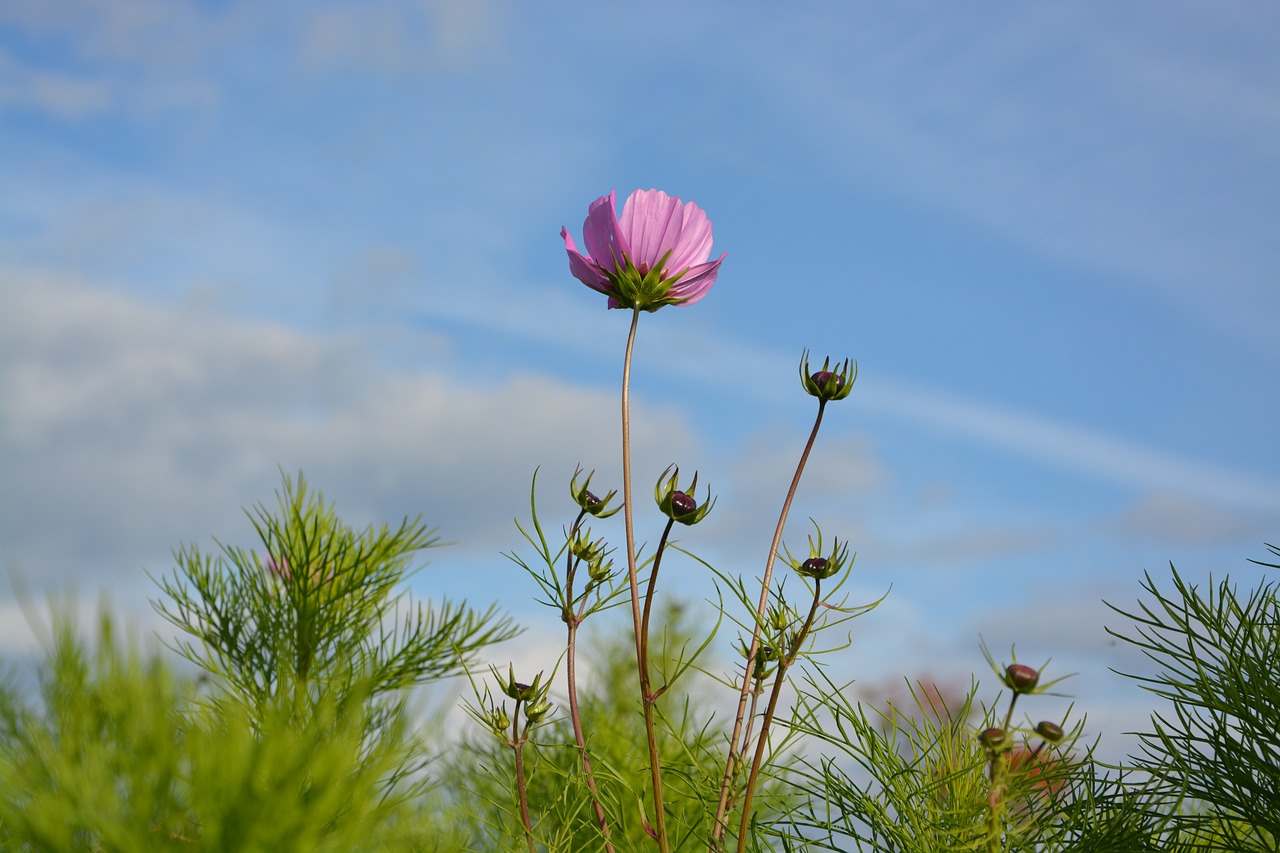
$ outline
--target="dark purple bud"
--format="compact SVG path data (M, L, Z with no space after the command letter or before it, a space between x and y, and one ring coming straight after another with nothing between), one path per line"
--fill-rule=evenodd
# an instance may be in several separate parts
M979 735L979 740L982 745L989 749L998 750L1007 745L1007 734L1003 729L993 727L983 730Z
M676 518L690 514L698 508L694 498L682 491L676 491L671 495L670 504L673 514Z
M583 497L586 507L593 507L600 504L600 499L589 490L584 490Z
M812 576L824 574L828 564L828 559L821 557L815 557L805 560L801 567L802 573Z
M1028 693L1036 687L1039 679L1039 674L1037 670L1024 664L1010 664L1006 669L1006 684L1017 693Z
M844 377L838 373L827 370L822 370L812 374L811 379L814 384L820 388L825 389L828 382L834 378L835 381L833 391L838 392L844 385Z
M1042 738L1050 743L1057 744L1063 739L1064 733L1061 727L1057 724L1050 721L1042 721L1036 725L1035 730Z

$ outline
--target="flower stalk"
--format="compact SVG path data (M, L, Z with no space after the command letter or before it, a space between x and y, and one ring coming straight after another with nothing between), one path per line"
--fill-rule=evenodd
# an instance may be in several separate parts
M661 853L669 853L669 841L667 836L661 767L657 738L654 704L650 695L650 676L648 670L648 639L644 629L646 621L642 615L635 541L632 493L630 411L630 382L633 351L641 308L634 307L625 350L622 385L621 419L622 451L623 504L628 581L630 592L638 674L646 736L654 810L653 835Z
M758 736L752 764L744 793L737 846L738 853L743 853L746 849L748 829L752 815L753 800L764 755L768 745L768 735L786 677L786 672L796 661L813 625L821 600L821 576L814 576L813 601L803 625L795 635L786 653L779 657L772 689Z
M772 575L790 509L822 423L827 400L819 397L818 411L784 500L767 557L761 584L761 593L743 675L743 679L728 750L712 832L711 849L717 851L723 849L723 839L728 826L728 813L733 801L734 780L738 777L741 759L746 747L745 717L752 692L753 673L761 645L760 634L767 610L771 589Z

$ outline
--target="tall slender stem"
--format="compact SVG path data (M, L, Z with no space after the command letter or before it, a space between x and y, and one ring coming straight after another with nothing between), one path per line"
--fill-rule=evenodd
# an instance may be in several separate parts
M826 401L820 398L817 415L784 501L767 558L754 628L745 666L743 680L722 781L718 805L712 830L711 851L722 850L724 834L727 830L733 783L738 771L741 746L738 741L743 735L743 723L750 694L755 660L759 650L761 626L765 618L770 591L772 573L790 508L822 422Z
M587 604L585 597L581 608L576 614L573 610L573 583L577 559L570 551L567 555L564 607L563 618L567 626L566 668L567 688L572 726L584 776L591 795L597 824L605 841L605 853L614 853L614 848L610 840L610 827L600 797L593 770L586 747L584 730L582 724L576 678L576 641L578 629L583 619ZM570 540L574 538L586 513L581 511L570 530Z
M633 313L625 351L621 409L623 496L627 561L636 649L637 665L650 762L650 773L654 804L653 832L661 853L670 853L666 829L661 769L657 742L654 709L649 693L649 674L647 670L647 638L643 633L633 517L630 433L630 380L632 357L640 310L636 308Z

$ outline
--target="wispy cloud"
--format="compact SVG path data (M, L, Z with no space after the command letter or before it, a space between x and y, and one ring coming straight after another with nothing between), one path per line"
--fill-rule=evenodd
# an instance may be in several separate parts
M924 424L937 431L970 440L1053 467L1085 474L1098 480L1133 487L1145 492L1168 491L1228 506L1273 513L1280 510L1280 483L1200 460L1187 458L1078 425L1066 423L1025 411L966 398L936 389L927 389L894 380L867 389L861 400L870 407Z
M1240 7L1241 21L1194 4L1176 4L1170 14L1160 16L1160 38L1150 38L1151 16L1135 7L1042 6L995 10L989 18L960 8L928 17L850 10L844 25L833 28L815 19L826 12L801 12L761 33L746 72L823 153L826 165L861 186L916 196L1070 265L1112 272L1222 333L1247 340L1273 360L1279 353L1273 329L1280 305L1273 283L1277 260L1269 238L1280 225L1280 212L1257 173L1261 163L1273 174L1279 164L1280 108L1270 83L1277 28L1274 10ZM1219 52L1226 43L1236 51L1228 64Z

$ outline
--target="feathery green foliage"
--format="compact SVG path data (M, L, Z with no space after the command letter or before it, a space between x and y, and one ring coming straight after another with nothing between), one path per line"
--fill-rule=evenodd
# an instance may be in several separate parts
M227 701L214 707L200 700L199 680L177 675L161 661L121 647L105 615L93 649L75 635L67 618L60 618L56 638L40 670L39 701L22 701L13 687L5 689L0 718L0 849L40 851L289 851L432 850L436 834L416 809L386 789L405 753L406 728L399 718L371 745L358 716L343 714L333 702L318 702L308 726L286 713L266 713Z
M644 829L645 784L648 776L643 723L635 690L635 659L629 629L616 621L600 623L587 661L590 678L582 698L582 714L589 722L586 740L611 828L610 840L618 851L646 851L654 846ZM711 695L680 682L663 696L661 720L668 735L662 742L664 771L668 774L668 821L674 850L706 850L722 763L723 735L711 707ZM569 719L562 713L539 731L530 749L528 795L535 807L535 836L541 849L552 851L603 851L604 843L593 814ZM510 751L492 736L467 738L443 777L447 787L458 792L458 811L469 816L480 849L522 850L519 817L515 811ZM659 673L677 670L682 650L696 638L696 620L686 607L675 603L664 609L661 652L654 664ZM787 806L782 789L769 782L761 795L766 816L776 814Z
M1133 612L1111 608L1134 623L1134 635L1109 629L1110 633L1142 650L1161 670L1154 676L1129 675L1153 694L1170 702L1169 709L1152 714L1151 731L1141 734L1144 753L1134 757L1134 767L1150 775L1163 797L1183 805L1172 815L1176 826L1203 850L1280 851L1280 599L1276 581L1265 581L1243 597L1227 578L1215 584L1211 578L1207 592L1187 582L1171 566L1173 592L1163 592L1148 573L1144 587L1152 598ZM1280 569L1280 564L1254 561L1263 568ZM1273 555L1280 558L1280 548L1268 546Z

